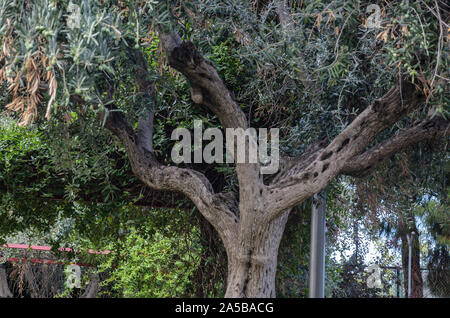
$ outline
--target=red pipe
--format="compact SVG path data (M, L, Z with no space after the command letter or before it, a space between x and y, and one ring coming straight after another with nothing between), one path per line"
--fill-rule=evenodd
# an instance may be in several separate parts
M3 247L8 248L24 249L28 249L44 251L50 251L52 247L48 246L40 246L32 245L32 246L25 244L12 244L8 243L3 245ZM105 251L95 251L91 249L87 251L91 254L108 254L112 252L107 250ZM60 251L69 252L73 250L70 248L61 248L57 249Z

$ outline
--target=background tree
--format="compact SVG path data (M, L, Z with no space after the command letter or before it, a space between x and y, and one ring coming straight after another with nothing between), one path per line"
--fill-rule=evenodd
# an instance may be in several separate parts
M439 209L431 209L438 202L445 205L448 199L448 180L447 155L446 151L438 151L440 144L432 143L426 143L421 146L399 154L386 161L380 169L369 178L357 183L360 211L367 216L370 221L367 225L377 236L381 233L390 237L393 242L392 246L397 246L401 251L403 273L408 274L408 268L409 246L407 236L414 232L412 243L412 288L411 297L423 298L423 281L421 268L425 267L425 262L420 261L430 256L424 255L421 246L423 241L431 234L431 245L441 245L445 236L442 236L440 241L435 231L441 232L448 222L449 218L448 213L443 212L439 213ZM418 223L426 223L428 228L418 227ZM405 292L407 289L407 279L403 280ZM443 150L447 148L447 144L444 144ZM429 253L433 254L433 247Z

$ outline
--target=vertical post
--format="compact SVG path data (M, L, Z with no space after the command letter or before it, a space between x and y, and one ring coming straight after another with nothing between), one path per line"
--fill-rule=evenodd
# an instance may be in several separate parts
M410 298L411 296L411 277L412 259L412 247L413 237L415 233L416 232L411 232L411 234L407 234L408 246L409 250L408 261L408 286L407 297Z
M396 294L397 298L400 298L400 286L399 288L400 282L400 270L397 266L396 269Z
M311 238L310 255L309 288L309 298L324 298L325 280L325 226L326 204L326 191L324 189L313 197L311 224Z

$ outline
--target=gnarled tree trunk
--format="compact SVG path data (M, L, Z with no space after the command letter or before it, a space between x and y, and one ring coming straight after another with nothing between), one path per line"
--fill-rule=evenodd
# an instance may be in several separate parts
M0 264L0 298L12 298L13 296L8 286L7 276L6 271L4 265Z
M242 236L248 236L252 239L238 239L237 244L228 253L228 279L227 284L226 297L275 297L275 277L277 265L277 259L279 246L286 223L289 212L287 211L277 219L266 225L258 226L252 234L249 227L247 232L244 229Z
M438 116L420 121L396 135L374 146L369 147L379 134L392 126L406 115L418 109L425 97L411 83L403 82L390 90L381 98L365 108L344 130L331 141L322 141L312 146L299 157L281 157L279 171L269 178L264 178L260 171L261 163L234 163L239 186L239 193L216 193L206 176L195 170L171 165L167 166L159 163L152 148L152 109L140 119L137 133L131 126L122 112L110 111L105 124L121 141L126 149L133 172L143 183L156 190L182 192L194 203L205 218L217 231L227 251L228 267L227 297L274 297L278 248L290 209L310 198L328 185L331 180L339 175L363 176L377 167L383 160L400 150L422 141L449 134L448 121ZM204 58L191 42L183 42L176 33L160 35L170 65L184 75L189 83L193 102L208 107L218 117L223 128L247 130L249 123L241 108L234 100L211 62ZM137 52L137 68L136 79L142 91L152 96L154 88L147 70L146 60Z

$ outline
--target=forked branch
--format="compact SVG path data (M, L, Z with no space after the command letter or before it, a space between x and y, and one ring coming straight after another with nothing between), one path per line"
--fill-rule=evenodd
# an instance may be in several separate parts
M267 205L269 213L266 217L270 220L277 217L283 211L305 200L321 190L344 169L348 161L360 154L370 145L378 134L399 120L406 114L418 108L423 102L423 97L412 84L403 82L402 84L394 87L381 98L363 111L360 115L325 147L313 153L305 163L304 158L295 163L291 164L287 171L281 173L283 177L267 187Z
M450 134L450 122L439 116L435 116L434 118L421 121L415 124L411 127L402 131L397 135L390 138L380 143L363 153L347 161L345 165L341 170L341 174L352 175L350 176L360 177L364 176L375 169L381 162L401 150L423 141L430 140L440 137L447 136Z

